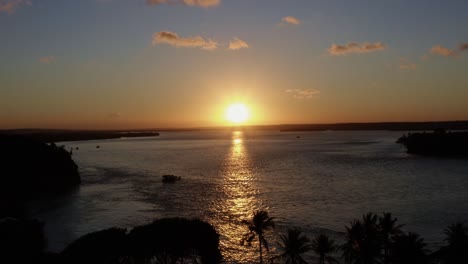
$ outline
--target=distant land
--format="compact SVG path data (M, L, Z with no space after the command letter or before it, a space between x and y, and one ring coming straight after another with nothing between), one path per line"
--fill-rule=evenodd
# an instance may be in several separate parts
M431 131L442 128L446 130L468 130L468 121L441 121L439 122L389 122L367 123L348 123L326 124L315 124L293 125L280 125L280 131L313 131L336 130L376 130L399 131Z
M415 154L433 156L456 157L464 157L468 156L468 131L454 132L447 132L441 128L431 133L409 133L399 138L397 142L402 144L407 148L407 152L411 154Z
M395 131L431 131L442 128L446 130L468 130L468 121L464 120L462 121L445 121L423 122L382 122L360 123L341 123L319 124L289 124L267 125L252 125L208 127L175 128L159 128L135 130L136 131L158 131L162 132L173 131L209 131L238 130L274 130L283 132L306 131L328 131L326 130L341 131L378 130Z
M159 132L139 131L112 131L90 130L76 130L32 129L16 129L12 130L0 130L0 135L4 134L9 135L19 135L42 142L52 142L75 141L91 140L112 139L128 137L150 137L159 136Z
M215 127L203 127L181 128L160 128L148 130L143 129L138 131L158 131L162 132L167 131L198 131L241 130L274 130L283 132L306 131L325 131L329 130L334 131L357 131L374 130L397 131L431 131L442 128L446 130L468 130L468 121L462 120L464 121L445 121L423 122L383 122L361 123L342 123L320 124L290 124L268 125L231 126Z
M468 121L438 121L436 122L387 122L365 123L346 123L324 124L290 124L268 125L234 126L204 127L178 128L160 128L144 129L122 130L77 130L55 129L18 129L0 130L0 134L6 134L23 135L40 141L47 142L76 141L85 140L110 139L128 137L146 137L159 136L159 132L184 131L215 131L238 130L272 130L284 132L307 131L358 131L373 130L396 131L433 131L438 129L453 130L468 130Z

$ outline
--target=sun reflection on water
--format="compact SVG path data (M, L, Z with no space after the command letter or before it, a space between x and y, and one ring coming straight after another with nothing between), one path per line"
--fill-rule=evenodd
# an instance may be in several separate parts
M255 167L251 159L247 150L243 131L236 131L232 133L232 141L230 149L225 158L220 174L223 178L223 182L221 186L223 195L222 200L215 204L216 210L216 214L215 225L221 235L221 245L225 259L229 262L242 262L246 263L258 258L254 248L248 248L240 245L240 241L248 229L240 222L251 217L253 211L261 207L261 202L258 196L258 190L256 186L255 176Z

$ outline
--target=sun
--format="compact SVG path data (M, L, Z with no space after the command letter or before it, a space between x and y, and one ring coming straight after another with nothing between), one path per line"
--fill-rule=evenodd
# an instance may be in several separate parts
M226 119L231 122L234 123L238 124L246 122L249 118L250 117L249 110L244 104L240 103L235 103L237 104L232 104L227 107L226 112Z

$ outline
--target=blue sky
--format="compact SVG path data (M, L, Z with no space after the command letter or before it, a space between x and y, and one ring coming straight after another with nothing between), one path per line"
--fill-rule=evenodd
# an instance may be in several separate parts
M110 128L172 127L224 125L223 111L230 103L241 102L251 107L251 124L446 120L451 119L468 119L468 76L467 50L459 46L468 42L468 1L332 1L222 0L216 1L160 0L152 3L144 0L0 0L0 32L1 40L0 59L0 124L1 128L24 127ZM246 45L234 50L228 48L237 39ZM298 25L281 21L288 15L298 20ZM216 44L215 49L206 50L209 40ZM333 43L341 53L331 52Z

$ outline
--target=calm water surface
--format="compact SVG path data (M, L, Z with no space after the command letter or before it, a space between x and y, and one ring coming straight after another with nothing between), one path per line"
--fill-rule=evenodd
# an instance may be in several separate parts
M254 210L265 209L276 219L278 233L284 232L287 227L299 226L310 237L323 231L339 241L343 235L344 226L364 213L390 211L404 224L406 230L419 233L434 247L443 241L443 228L455 221L468 222L468 163L466 159L440 159L407 155L401 145L393 143L403 132L255 132L234 132L167 132L156 138L141 138L64 143L67 147L80 148L73 151L73 158L79 166L83 182L80 188L71 194L52 200L37 201L31 208L33 216L45 221L50 250L58 251L75 238L90 232L114 226L129 228L149 222L156 218L177 216L203 219L213 224L220 234L224 257L231 262L248 262L257 258L254 248L240 246L239 241L246 230L240 222L249 218ZM163 184L160 177L164 174L182 175L182 181L172 184ZM270 240L273 244L277 237L273 234Z

